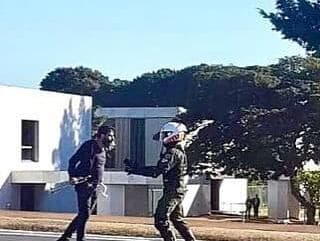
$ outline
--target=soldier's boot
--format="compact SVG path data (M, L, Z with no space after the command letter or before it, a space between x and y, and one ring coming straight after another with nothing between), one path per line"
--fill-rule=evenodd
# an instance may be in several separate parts
M164 241L176 241L176 238L174 232L170 229L169 222L167 221L158 221L160 222L156 222L155 225L156 229L160 232L160 234Z
M172 220L174 226L178 231L181 236L182 236L185 241L196 241L196 239L193 233L189 228L184 220L180 219L178 220Z
M164 231L166 232L159 231L161 236L162 237L164 241L176 241L176 238L173 232L171 230L169 231Z
M196 239L192 231L190 230L185 231L183 234L180 235L184 238L185 241L196 241Z

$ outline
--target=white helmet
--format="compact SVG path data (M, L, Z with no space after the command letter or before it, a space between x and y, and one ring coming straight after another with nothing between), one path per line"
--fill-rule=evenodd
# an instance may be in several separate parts
M184 139L184 135L187 131L187 127L184 124L175 122L169 122L165 124L164 124L160 130L160 141L164 143L164 144L175 143L182 141Z

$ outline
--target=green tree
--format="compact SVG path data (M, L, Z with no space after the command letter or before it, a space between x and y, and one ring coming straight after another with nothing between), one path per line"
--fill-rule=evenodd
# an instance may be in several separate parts
M242 103L231 111L227 117L211 128L204 129L192 150L193 160L200 160L199 167L203 167L207 172L219 170L223 174L228 174L247 177L251 179L275 179L283 175L291 178L291 184L307 161L311 160L320 163L320 143L319 139L320 131L319 124L320 120L319 105L319 78L313 78L319 74L318 60L311 58L307 59L297 58L279 60L279 65L275 65L262 69L255 67L249 67L256 70L256 78L255 85L263 85L268 91L255 88L255 94L262 96L259 92L264 93L269 102L270 106L258 101L252 101L248 104ZM314 204L310 203L306 198L299 195L300 190L292 187L292 192L307 209L308 223L314 223ZM247 89L244 93L251 93Z
M312 222L315 222L314 217L316 209L320 204L320 171L301 171L303 170L299 171L295 179L294 180L294 188L298 190L303 190L298 193L298 200L299 200L304 204L308 206L310 211L309 212L312 217L308 217L308 220L312 219Z
M42 90L46 90L67 93L84 95L88 95L93 97L93 113L97 108L97 107L102 105L108 101L112 101L112 99L117 92L118 89L126 85L128 81L117 79L111 82L109 80L107 76L105 76L99 71L84 67L80 67L70 68L64 67L55 69L47 74L40 84ZM96 129L107 120L104 118L98 117L93 114L92 118L92 127L94 133Z
M108 78L98 71L88 68L80 66L81 67L69 68L64 67L60 68L57 68L47 74L45 78L41 81L40 85L42 90L47 90L68 93L86 95L92 95L96 92L102 88L106 89L111 88L112 84L109 82Z
M303 47L310 53L319 57L320 53L320 1L304 0L276 0L276 7L277 11L273 13L268 13L263 10L259 10L263 17L269 19L274 26L274 30L281 32L285 39L288 39L296 42Z

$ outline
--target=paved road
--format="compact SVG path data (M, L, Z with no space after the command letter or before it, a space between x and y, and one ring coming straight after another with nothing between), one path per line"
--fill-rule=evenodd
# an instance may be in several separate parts
M48 232L40 232L22 231L0 230L0 241L56 241L60 234ZM87 237L87 241L96 241L100 240L109 241L159 241L162 239L152 238L146 238L115 236L91 235L88 235ZM72 239L72 241L76 240Z

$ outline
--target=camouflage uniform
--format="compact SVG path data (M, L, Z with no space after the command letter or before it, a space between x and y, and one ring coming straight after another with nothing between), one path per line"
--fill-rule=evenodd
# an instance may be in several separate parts
M196 240L193 234L187 225L183 218L183 214L182 201L186 192L187 178L187 157L183 149L178 146L168 146L165 153L161 154L160 159L157 164L157 166L150 166L133 169L127 168L128 173L152 177L155 178L162 174L163 176L163 183L164 187L163 191L163 195L159 201L156 209L155 218L155 226L159 231L164 241L172 241L176 240L173 230L170 227L170 221L184 239L188 241L192 241Z

